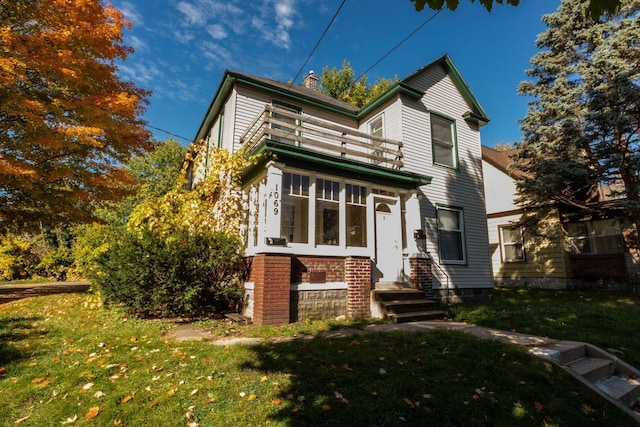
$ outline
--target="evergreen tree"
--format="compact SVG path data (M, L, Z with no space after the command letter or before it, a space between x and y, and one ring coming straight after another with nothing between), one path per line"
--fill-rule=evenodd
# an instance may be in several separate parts
M533 97L526 115L521 124L525 136L513 165L529 176L518 183L521 204L538 208L547 205L550 200L561 206L587 209L591 208L589 196L598 185L617 189L608 191L627 218L636 224L640 223L640 26L638 22L640 11L640 0L623 0L618 13L604 15L597 19L592 18L588 9L588 0L564 0L556 12L542 17L548 28L537 38L537 45L540 50L531 60L532 68L526 72L533 80L521 83L519 90L521 94ZM611 186L622 181L624 186Z

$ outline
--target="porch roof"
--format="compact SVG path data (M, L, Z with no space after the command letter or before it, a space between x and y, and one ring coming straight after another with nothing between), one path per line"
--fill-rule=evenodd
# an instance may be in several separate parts
M333 176L375 183L375 184L404 189L414 189L422 185L431 184L432 177L405 171L391 169L371 164L367 164L354 160L314 151L269 139L263 139L254 149L251 154L262 154L262 160L246 170L243 175L243 180L250 180L264 170L264 165L267 161L276 159L277 161L294 168L323 173Z

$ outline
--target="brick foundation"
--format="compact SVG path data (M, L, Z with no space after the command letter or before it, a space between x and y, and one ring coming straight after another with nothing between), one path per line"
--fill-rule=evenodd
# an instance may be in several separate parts
M265 254L257 254L252 258L250 280L254 281L253 322L257 325L276 325L289 323L291 268L291 257L287 255Z
M347 257L344 262L344 267L345 281L347 284L347 316L354 318L370 317L371 313L370 306L371 280L371 262L369 257Z
M316 283L341 282L345 282L345 257L304 256L292 256L291 279L291 283Z
M413 288L423 290L426 292L428 298L434 298L431 264L431 259L427 257L409 257L410 273L410 284Z

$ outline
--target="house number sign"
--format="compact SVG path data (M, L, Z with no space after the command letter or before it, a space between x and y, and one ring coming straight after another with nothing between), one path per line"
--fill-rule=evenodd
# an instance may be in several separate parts
M271 191L269 195L269 199L273 199L272 203L273 209L273 214L278 217L279 211L279 202L280 200L279 195L278 186L276 183L275 188L275 189Z

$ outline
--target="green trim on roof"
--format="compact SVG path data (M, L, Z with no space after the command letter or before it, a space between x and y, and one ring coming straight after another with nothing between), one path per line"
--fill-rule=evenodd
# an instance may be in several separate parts
M471 109L469 113L465 115L465 119L475 121L482 125L487 124L490 120L487 114L480 104L448 54L446 54L437 59L404 78L400 81L405 83L409 80L426 70L438 65L442 66L452 79L454 83Z
M359 121L374 111L380 106L393 97L399 94L406 95L416 100L421 99L424 94L422 92L408 86L401 82L395 82L389 89L366 105L356 114Z
M358 121L362 120L383 104L396 95L406 95L415 99L420 99L424 94L407 84L410 79L438 65L443 67L454 83L471 109L463 118L477 123L481 126L489 122L489 117L476 98L448 54L446 54L392 85L388 90L359 110L355 107L352 109L344 108L337 104L337 100L324 102L316 97L310 96L269 83L268 79L264 79L226 70L223 78L209 106L202 122L195 136L194 142L205 137L204 133L211 125L229 94L234 84L238 83L295 101L318 107Z
M286 164L287 166L353 179L394 187L406 189L414 189L422 185L431 184L432 177L409 172L385 168L310 150L271 140L265 138L250 154L259 154L270 153L275 155L278 161ZM273 156L263 156L263 161L243 173L243 179L252 178L263 169L265 161L273 160Z

